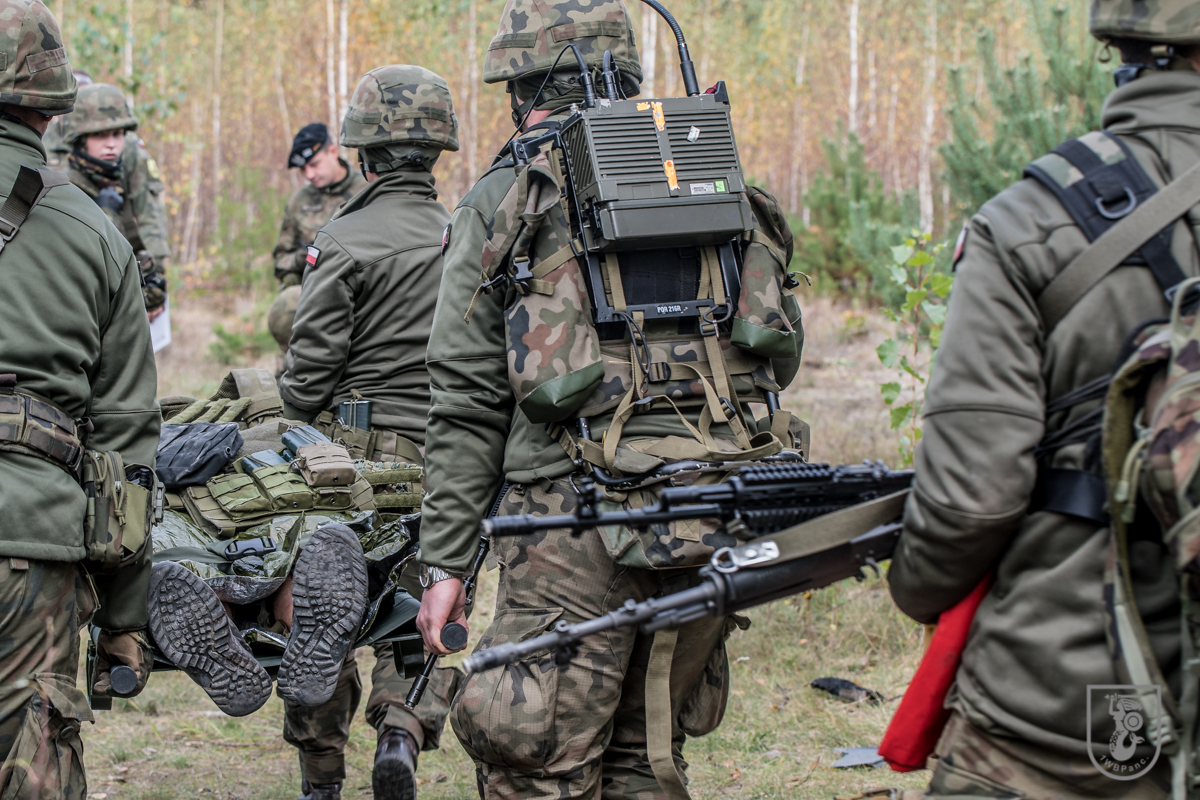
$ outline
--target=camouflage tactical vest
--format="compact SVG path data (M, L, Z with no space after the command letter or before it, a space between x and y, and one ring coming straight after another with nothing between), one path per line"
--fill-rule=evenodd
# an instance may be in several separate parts
M714 246L679 250L679 263L646 263L623 269L614 254L602 255L605 299L617 312L625 312L631 270L643 284L657 279L690 281L697 300L711 300L711 310L700 319L649 327L639 312L624 315L625 324L594 325L580 243L572 240L561 151L546 145L536 158L514 167L516 181L495 212L482 253L482 294L508 283L515 288L515 300L504 312L510 383L521 411L533 422L546 423L573 456L609 470L640 471L656 462L690 459L731 461L759 458L794 446L790 415L779 411L771 432L749 432L740 412L745 402L771 403L780 389L771 360L797 360L800 354L799 307L791 290L797 283L787 271L792 236L775 199L758 189L749 190L758 227L739 244L742 261L740 296L727 299ZM624 447L618 458L621 430L633 414L652 410L679 411L700 408L699 424L686 423L693 438L671 437L639 447L644 460ZM573 438L559 423L574 417L585 419L609 413L614 418L602 443ZM729 424L735 441L719 440L710 433L713 422ZM728 303L732 312L719 319L714 312Z

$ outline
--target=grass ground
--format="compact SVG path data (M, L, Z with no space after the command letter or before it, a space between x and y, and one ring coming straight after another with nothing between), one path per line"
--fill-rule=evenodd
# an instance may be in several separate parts
M836 747L877 745L918 661L921 644L919 627L894 609L882 580L873 576L861 583L850 581L812 594L779 601L751 612L752 628L732 635L728 645L733 681L725 722L716 732L687 744L693 798L744 800L755 798L830 798L884 785L918 788L928 777L923 771L903 776L879 768L833 769ZM296 753L281 740L282 704L276 697L248 719L226 718L182 673L157 674L140 698L116 702L113 711L97 713L97 724L84 732L91 798L98 800L173 800L177 798L293 798L300 783ZM884 337L881 318L818 298L806 304L807 338L804 367L783 404L813 425L813 459L843 462L872 458L894 461L896 449L876 387L891 376L879 367L872 348ZM207 357L213 323L244 324L262 300L243 296L232 300L181 303L176 315L175 345L160 358L160 393L203 395L212 392L227 368ZM448 730L441 751L423 754L419 772L421 800L456 800L474 797L473 766ZM347 752L349 778L343 796L349 800L370 797L370 770L375 735L358 714ZM822 676L844 677L881 692L887 700L883 705L848 704L809 687L809 681ZM494 595L494 573L484 578L473 630L475 637L484 626ZM360 670L367 685L372 655L360 652ZM274 355L258 357L256 365L273 368Z

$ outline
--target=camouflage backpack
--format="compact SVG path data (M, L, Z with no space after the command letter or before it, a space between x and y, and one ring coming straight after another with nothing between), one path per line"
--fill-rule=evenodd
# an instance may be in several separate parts
M685 459L712 460L751 460L792 448L797 427L786 412L776 412L771 431L751 432L735 410L746 401L764 403L796 374L802 343L799 306L792 292L796 282L786 269L792 255L792 235L774 197L751 186L748 191L757 225L742 243L743 263L741 291L729 325L703 321L691 331L647 332L635 313L624 335L601 334L593 323L584 269L571 246L560 151L551 149L515 169L516 181L498 208L483 248L480 292L488 293L503 280L517 288L514 301L505 312L510 383L522 412L533 422L546 423L568 451L593 465L629 473L645 472L664 462ZM672 436L621 447L621 430L634 413L659 405L702 408L699 426L691 426L692 440ZM716 247L701 247L698 298L712 298L717 307L726 304ZM560 424L571 417L586 418L612 412L615 417L602 443L572 437ZM605 290L614 308L623 310L627 296L615 255L605 257ZM710 431L714 421L731 427L737 446L715 440Z

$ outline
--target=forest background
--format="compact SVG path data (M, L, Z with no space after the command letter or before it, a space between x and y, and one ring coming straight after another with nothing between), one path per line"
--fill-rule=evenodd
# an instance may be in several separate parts
M825 289L887 298L887 249L916 227L944 240L989 195L1018 178L1023 165L1067 136L1097 126L1101 100L1112 85L1085 28L1086 4L1078 0L1064 7L1030 0L674 0L668 3L687 35L702 87L723 78L729 87L740 154L748 178L775 194L792 217L798 237L798 265ZM383 63L420 63L447 78L461 126L462 151L444 156L437 169L441 199L452 208L487 166L512 129L504 87L481 84L481 63L504 2L496 0L47 0L63 27L72 65L125 89L136 108L142 135L165 174L176 289L270 288L269 268L261 256L272 248L286 198L303 182L295 170L284 169L292 136L301 125L320 120L335 131L359 75ZM682 92L671 30L645 4L629 2L646 77L642 94L667 97Z

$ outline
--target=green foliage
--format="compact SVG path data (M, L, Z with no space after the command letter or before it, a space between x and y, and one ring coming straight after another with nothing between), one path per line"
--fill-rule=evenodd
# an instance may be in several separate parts
M1101 46L1083 30L1086 13L1083 6L1049 5L1028 0L1026 4L1037 41L1036 55L1025 54L1014 67L1002 68L996 59L994 34L988 29L978 34L978 52L987 89L987 103L979 102L968 92L960 66L949 69L951 103L947 111L953 137L941 150L948 182L962 212L968 215L997 193L1021 178L1025 166L1063 141L1099 127L1101 106L1112 88L1111 73L1096 60Z
M874 293L886 301L895 302L900 295L889 282L884 265L888 248L898 243L917 223L918 215L916 196L909 191L898 199L884 189L881 174L867 167L862 143L851 133L842 144L828 140L822 143L827 165L815 177L804 199L810 213L808 226L796 225L796 266L815 279L822 288L855 293Z
M897 380L881 384L880 391L885 404L889 406L890 429L900 431L899 452L902 467L913 464L916 444L922 436L921 417L926 386L940 340L947 309L945 302L952 288L953 275L937 270L937 255L945 248L944 244L931 245L931 235L913 231L903 244L891 248L893 262L889 270L891 281L905 297L898 309L887 308L884 313L896 324L896 335L879 344L876 352L883 366L897 371Z
M279 218L288 198L286 192L270 183L260 168L240 166L234 169L233 174L229 176L230 190L218 199L217 207L219 215L217 234L214 243L213 271L221 275L228 284L239 287L259 286L265 288L273 284L273 266L261 258L262 254L271 252L279 234Z
M235 330L228 330L221 324L214 325L213 330L216 340L209 346L209 357L223 365L243 364L252 361L265 353L277 349L277 343L267 328L264 321L260 318L255 325L248 318L244 318Z

